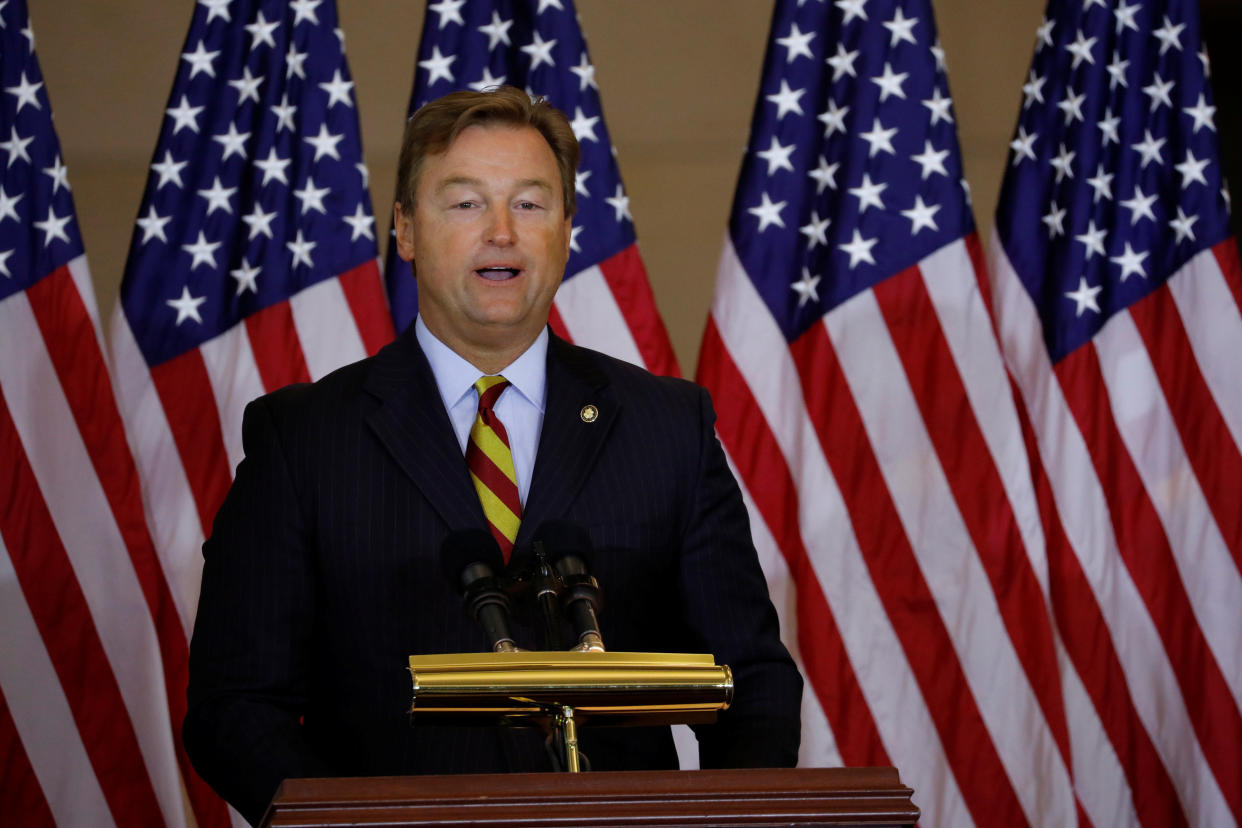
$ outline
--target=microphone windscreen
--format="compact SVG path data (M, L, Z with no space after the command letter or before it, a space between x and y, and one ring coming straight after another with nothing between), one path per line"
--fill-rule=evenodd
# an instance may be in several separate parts
M462 573L468 567L475 564L483 564L490 568L492 573L499 573L503 568L503 558L499 547L494 537L489 531L481 529L465 529L452 532L445 539L441 548L441 561L443 573L457 591L462 589Z
M543 542L545 553L550 563L555 566L559 561L567 556L575 556L588 567L593 549L589 534L584 527L574 522L561 520L552 520L543 523L533 535L533 539Z

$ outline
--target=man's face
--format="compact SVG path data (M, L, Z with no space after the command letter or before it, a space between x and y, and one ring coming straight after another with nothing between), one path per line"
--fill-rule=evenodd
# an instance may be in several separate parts
M419 311L431 332L462 355L486 351L521 349L534 340L547 321L551 303L562 278L569 253L571 219L565 216L559 172L554 154L542 135L532 127L475 126L464 129L444 153L425 157L416 190L413 214L408 216L397 205L395 218L399 256L416 262Z

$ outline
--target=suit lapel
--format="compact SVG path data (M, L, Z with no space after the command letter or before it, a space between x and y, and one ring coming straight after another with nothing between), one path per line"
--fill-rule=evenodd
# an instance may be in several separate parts
M377 354L364 386L367 391L381 400L382 405L367 417L368 424L397 462L451 529L483 528L487 525L429 365L418 343L412 325L399 338Z
M608 378L595 364L587 351L575 347L552 335L549 343L546 406L532 482L516 544L520 546L530 542L532 534L547 520L562 517L573 502L594 465L607 436L620 413L621 406L608 385ZM589 405L594 408L595 417L582 415Z

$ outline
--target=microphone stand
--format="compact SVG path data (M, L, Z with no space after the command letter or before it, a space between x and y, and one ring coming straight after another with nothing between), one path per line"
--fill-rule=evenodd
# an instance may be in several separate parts
M559 580L547 559L543 543L536 540L533 545L535 560L532 575L532 584L542 623L540 632L541 648L546 651L562 650L559 605L560 584Z

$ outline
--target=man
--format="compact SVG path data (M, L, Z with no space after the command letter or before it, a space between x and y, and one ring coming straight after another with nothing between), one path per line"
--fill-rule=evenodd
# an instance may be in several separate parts
M565 115L511 87L488 93L457 93L427 104L407 124L399 168L400 198L395 210L398 250L415 267L421 315L413 326L378 354L309 385L289 386L250 404L243 426L246 455L206 544L202 591L193 641L185 742L198 772L250 820L257 823L282 778L307 776L550 770L541 734L534 730L432 726L406 720L411 697L408 654L488 650L437 561L444 538L457 529L490 529L502 546L521 554L544 521L563 518L586 528L594 547L591 565L608 601L600 619L604 641L614 651L710 652L735 671L735 703L714 725L697 728L703 767L792 765L797 756L801 680L781 642L737 487L713 433L713 415L706 391L562 342L547 331L550 306L568 257L578 149ZM677 758L668 728L587 728L579 740L595 769L676 768Z

